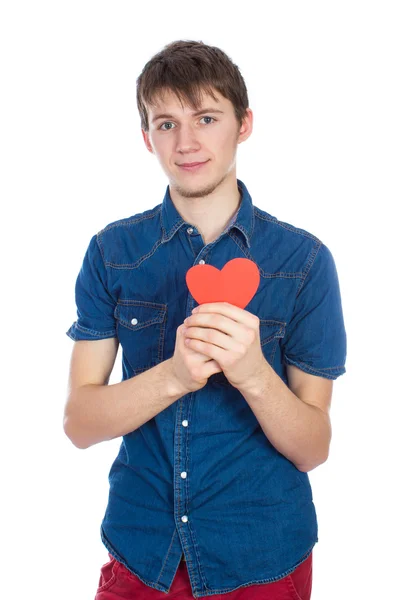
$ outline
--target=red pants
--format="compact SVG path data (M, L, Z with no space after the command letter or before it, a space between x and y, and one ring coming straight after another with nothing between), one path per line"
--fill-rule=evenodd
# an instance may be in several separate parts
M164 600L171 598L171 600L192 600L193 596L186 564L183 560L180 563L168 594L147 586L109 553L110 561L101 566L101 574L95 600ZM265 584L258 584L240 588L229 593L203 597L212 600L310 600L312 585L312 552L308 558L299 565L292 573L277 581Z

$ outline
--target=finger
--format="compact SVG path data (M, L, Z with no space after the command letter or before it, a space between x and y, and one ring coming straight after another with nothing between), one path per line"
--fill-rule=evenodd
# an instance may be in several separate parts
M228 302L218 302L216 303L207 303L198 306L196 312L192 313L194 315L205 313L217 313L227 317L239 323L241 323L250 327L254 327L254 323L258 320L257 316L244 309L238 307Z
M186 337L185 333L183 329L183 325L180 325L178 329L179 330L179 334L181 337L182 343L188 351L201 357L207 360L203 361L206 362L210 360L210 357L205 354L202 353L197 351L193 348L191 348L185 343Z
M187 338L187 343L185 340L185 345L191 349L206 355L211 358L215 360L219 364L224 364L224 360L228 353L228 351L214 344L191 338Z
M186 341L185 339L185 346L194 347L189 341L192 340L196 340L215 345L226 351L238 351L242 348L243 344L233 337L215 329L200 327L190 326L185 333ZM186 340L189 340L187 343Z
M249 334L250 328L242 323L239 323L225 316L219 314L211 313L209 314L205 313L201 314L192 315L185 324L188 328L188 331L194 327L199 328L206 328L219 331L241 344L246 344L249 340ZM215 343L224 347L228 348L225 344L220 344L216 341ZM255 325L254 323L250 331L254 331ZM213 342L213 338L200 338L203 339L209 339ZM232 350L234 346L229 346ZM223 341L221 337L219 341Z
M222 372L222 370L219 364L214 360L210 360L205 363L206 364L205 373L205 377L207 378L216 373L221 372Z

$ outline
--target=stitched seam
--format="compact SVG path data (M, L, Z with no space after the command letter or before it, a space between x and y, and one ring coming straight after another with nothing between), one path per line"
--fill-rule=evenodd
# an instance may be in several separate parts
M235 588L231 588L209 589L210 593L204 595L209 595L217 593L226 593L235 591L239 589L247 587L258 584L270 583L284 579L288 575L292 573L300 564L306 560L311 553L315 544L319 540L316 537L311 547L299 562L293 567L292 567L282 574L274 578L257 580L253 580L245 584Z
M283 228L303 236L311 239L318 243L322 243L319 238L303 229L301 229L279 220L275 217L262 213L260 209L254 206L254 211L257 217L265 221L268 221L276 224Z
M233 230L231 229L228 233L229 237L233 240L245 256L246 257L253 261L257 263L253 258L251 254L248 250L243 244L242 242Z
M268 583L284 579L287 575L292 573L299 565L306 560L311 553L315 544L319 541L316 536L310 548L300 561L295 565L279 576L273 578L257 580L253 580L236 588L225 588L211 590L207 588L210 592L204 595L209 595L217 593L227 593L242 588L248 587L252 585ZM133 574L144 583L150 586L164 591L168 591L164 585L147 580L145 580L129 567L124 559L114 550L104 532L102 526L100 529L102 542L113 556L120 562Z
M294 361L285 355L285 359L289 361L290 359L292 362L296 362L299 364L303 365L308 368L318 370L318 371L333 370L340 369L345 367L345 365L335 366L337 367L319 368L317 369L314 367L309 366L308 364L301 361Z
M163 573L165 567L168 560L169 555L171 550L176 533L176 529L175 529L169 546L167 552L167 554L163 562L161 570L159 575L156 581L157 584L159 584L159 582Z
M204 588L208 591L207 581L203 572L200 556L199 550L194 531L191 525L191 521L189 517L188 522L188 534L191 538L195 554L197 558L197 565ZM193 406L193 399L194 395L193 391L190 395L188 409L188 418L190 424L191 418ZM186 448L188 465L190 463L190 450L192 444L188 443ZM186 561L186 564L188 571L193 563L190 557L190 553L188 552L189 557ZM186 488L187 489L189 488L190 476L191 469L189 467ZM189 506L189 495L188 493L187 501ZM186 541L184 542L185 549L187 547ZM190 436L190 431L188 431L187 435ZM197 592L197 586L195 583L196 590Z
M303 279L304 275L303 272L296 272L290 273L286 272L270 273L265 272L258 264L257 260L255 260L251 254L243 245L241 241L234 232L230 231L229 230L228 234L233 241L234 241L245 256L257 264L261 277L266 278L272 279L276 278L299 279Z
M96 234L96 240L100 253L103 263L106 275L106 282L107 290L111 298L113 299L114 303L114 312L116 306L115 302L115 298L113 296L110 291L111 288L109 280L110 273L108 269L107 268L104 256L104 250L102 240L102 238L100 234Z
M100 254L102 258L103 264L106 270L105 258L104 260L104 254L101 236L100 235L98 232L96 235L96 242L100 252Z
M162 362L163 361L164 349L164 344L165 334L167 319L167 309L166 309L163 317L163 321L161 322L159 336L158 360L158 362Z
M98 332L98 331L83 327L76 322L74 324L76 329L77 329L84 333L88 333L92 335L97 337L105 335L114 335L115 337L115 329L110 330L103 332Z
M297 298L304 284L313 264L315 264L315 261L319 251L322 245L322 243L320 243L318 247L313 247L310 256L309 260L303 273L303 277L304 277L302 282L300 285L296 294L296 298Z
M158 317L141 324L142 325L131 325L129 321L127 321L122 317L120 315L117 317L121 324L133 331L138 331L147 327L154 324L158 324L158 323L162 324L162 322Z
M273 364L276 351L278 346L279 340L279 338L276 338L276 342L274 346L273 351L271 355L271 365Z
M138 300L126 298L119 298L117 302L118 305L127 306L140 306L154 308L161 310L166 310L167 308L167 304L163 303L158 303L150 301Z
M142 221L153 218L161 211L161 204L155 207L151 213L144 215L137 216L125 218L109 224L99 231L98 234L99 235L115 227L120 226L128 226L133 225Z
M151 581L143 579L139 574L128 566L126 561L122 558L112 546L105 534L101 526L100 532L101 530L101 537L102 541L105 546L109 551L112 556L124 566L125 566L128 571L132 574L136 576L139 580L149 586L162 591L168 591L164 585L155 583Z
M106 260L106 266L109 266L113 268L120 269L133 269L139 267L142 262L152 256L163 242L160 238L155 244L148 254L142 256L134 263L116 264Z
M302 600L295 587L294 583L292 579L292 575L291 573L287 575L287 579L290 589L291 587L291 592L295 594L295 600Z

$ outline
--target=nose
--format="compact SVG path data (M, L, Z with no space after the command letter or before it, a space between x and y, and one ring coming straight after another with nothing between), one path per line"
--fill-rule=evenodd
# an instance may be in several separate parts
M196 134L191 127L181 127L178 133L177 138L177 146L176 150L179 152L191 152L200 148L200 145L197 139Z

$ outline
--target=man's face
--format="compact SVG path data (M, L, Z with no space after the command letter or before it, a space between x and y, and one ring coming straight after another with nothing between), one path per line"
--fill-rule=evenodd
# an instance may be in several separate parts
M148 107L149 133L142 131L147 149L156 155L173 188L183 197L201 197L211 193L235 168L237 145L252 133L252 112L249 108L244 124L240 127L235 117L233 104L215 90L217 102L209 95L203 94L200 110L207 109L203 114L196 114L187 104L182 107L177 97L169 91L165 93L163 101L159 98L155 107ZM192 170L185 169L179 165L193 162L205 163L200 168Z

